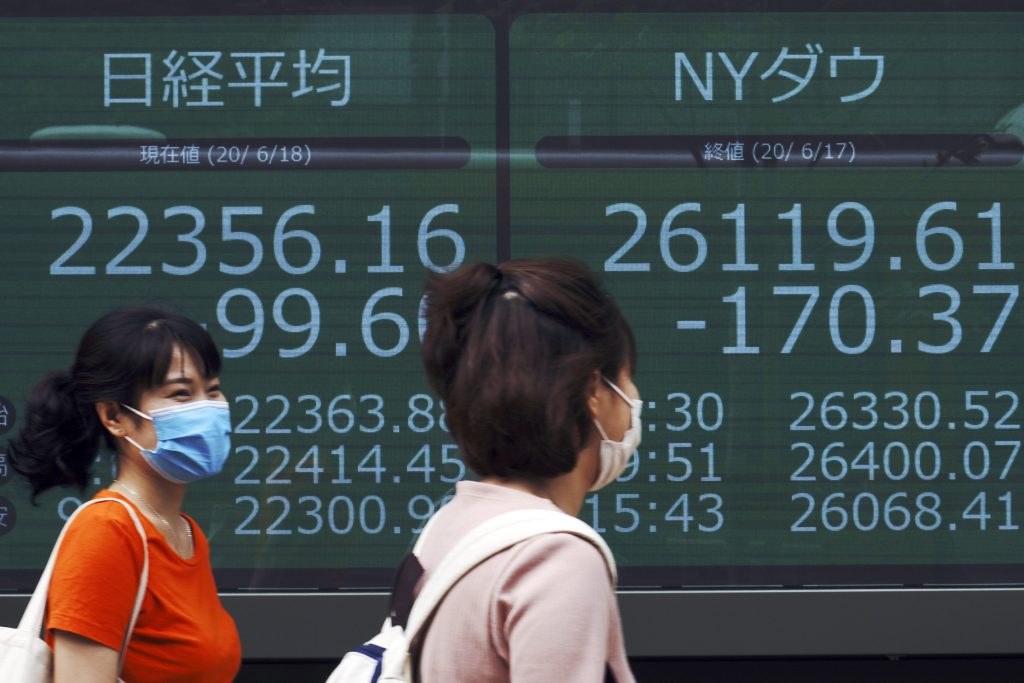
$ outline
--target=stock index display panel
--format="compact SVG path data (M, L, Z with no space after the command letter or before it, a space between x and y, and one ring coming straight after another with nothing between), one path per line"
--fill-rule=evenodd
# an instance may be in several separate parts
M582 516L613 539L623 564L663 568L639 573L656 586L684 576L699 584L957 583L969 577L1000 581L1020 579L1021 481L1020 262L1023 256L1020 141L1012 132L1022 99L1020 21L1004 15L757 14L677 15L528 16L513 25L511 40L511 147L535 151L512 168L512 254L572 253L603 273L634 322L640 347L638 382L644 401L644 441L618 484L588 498Z
M445 430L443 407L427 390L419 358L421 288L427 271L495 257L493 32L485 18L469 15L375 16L209 17L198 23L188 18L22 19L0 22L5 54L0 74L5 100L0 168L5 288L3 390L19 414L28 387L49 369L70 364L78 337L97 315L127 302L167 301L207 326L224 352L223 384L232 404L233 451L221 476L191 487L187 505L209 535L222 587L387 585L391 567L464 468ZM41 568L59 524L81 498L75 491L54 491L31 508L19 483L4 486L7 532L1 539L4 570ZM94 484L110 481L104 458ZM364 566L378 569L369 579L359 573Z
M1022 18L1016 13L526 13L503 22L481 12L398 14L349 15L2 19L0 176L3 302L0 430L17 430L31 382L71 360L80 331L101 313L126 302L168 301L207 325L225 353L223 380L232 404L235 448L221 477L191 486L186 506L208 534L221 589L359 589L383 588L417 532L467 472L446 429L443 407L426 386L418 357L424 275L475 260L554 255L575 257L600 273L633 324L641 355L635 378L645 402L643 443L618 482L587 498L580 516L604 534L619 560L621 588L1024 583L1020 334L1019 273L1024 264L1021 197ZM0 462L0 589L30 589L62 521L82 497L72 490L47 493L37 508ZM108 478L109 459L102 459L92 489Z

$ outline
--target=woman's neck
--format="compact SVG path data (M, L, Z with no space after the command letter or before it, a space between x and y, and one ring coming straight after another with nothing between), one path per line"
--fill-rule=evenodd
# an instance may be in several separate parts
M578 454L576 466L569 472L552 478L531 480L516 478L484 477L483 482L522 491L551 500L560 509L573 516L578 516L586 496L597 475L599 452L599 441L594 440Z
M133 459L122 456L120 460L116 482L131 495L138 497L141 501L166 519L175 519L180 515L186 490L186 485L173 483L154 472L149 466L138 463Z
M524 492L550 500L561 510L573 516L577 516L582 506L587 490L573 480L572 473L568 473L551 479L531 480L511 478L485 477L482 482Z

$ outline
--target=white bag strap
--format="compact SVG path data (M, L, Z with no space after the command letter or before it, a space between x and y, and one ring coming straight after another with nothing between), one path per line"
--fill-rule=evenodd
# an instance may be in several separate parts
M415 601L405 631L409 643L414 642L420 631L429 620L437 606L447 593L466 573L491 556L520 542L536 536L551 533L570 533L588 540L603 554L612 585L617 581L616 565L612 553L602 538L586 523L565 513L541 509L526 509L501 514L475 527L450 550L435 571L431 573Z
M128 643L136 622L145 594L148 578L149 562L146 536L140 520L132 505L118 498L100 498L88 501L79 506L67 520L54 546L48 561L18 626L18 630L30 633L32 638L37 638L42 632L49 587L59 548L67 531L78 514L92 504L110 501L118 503L126 508L143 542L144 561L132 616L125 634L120 653L118 671L122 670Z

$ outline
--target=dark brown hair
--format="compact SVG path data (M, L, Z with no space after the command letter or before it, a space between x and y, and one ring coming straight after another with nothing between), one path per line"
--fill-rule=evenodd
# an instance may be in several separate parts
M421 351L429 381L445 403L448 422L466 463L481 476L530 479L549 478L571 471L594 427L586 400L596 371L614 380L624 368L636 368L634 335L616 303L584 265L561 259L512 260L497 266L478 262L450 274L431 276L426 287L426 330Z

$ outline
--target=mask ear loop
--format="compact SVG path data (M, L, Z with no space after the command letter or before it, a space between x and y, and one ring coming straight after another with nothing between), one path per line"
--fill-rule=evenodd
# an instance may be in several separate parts
M126 404L121 403L120 405L126 409L147 420L152 421L152 417Z
M630 406L631 410L634 414L642 402L631 398L613 382L606 377L602 375L602 380L607 384ZM610 440L599 421L595 418L592 419L598 428L599 432L604 440ZM631 428L633 422L631 413Z
M630 426L627 430L626 435L631 430L639 427L640 414L643 404L642 400L629 397L624 391L606 377L602 375L603 380L630 406L631 412ZM605 440L609 440L606 434L600 424L595 418L594 420L597 425L602 436Z
M126 404L120 403L121 406L142 418L152 422L154 420L150 416ZM129 443L139 450L142 454L147 452L151 453L154 452L144 448L137 442L128 435L124 435L123 438Z
M606 377L602 375L602 379L606 383L625 401L633 408L638 407L638 404L642 406L642 401L638 399L634 399L630 397L620 388Z

